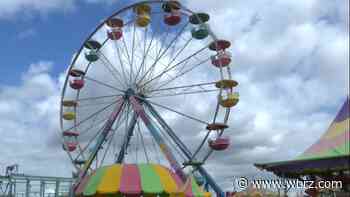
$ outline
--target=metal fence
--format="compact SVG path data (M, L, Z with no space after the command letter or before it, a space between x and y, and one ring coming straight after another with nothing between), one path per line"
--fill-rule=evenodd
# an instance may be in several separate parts
M69 193L72 183L72 178L58 177L35 176L22 174L13 174L6 176L0 176L0 197L68 197Z

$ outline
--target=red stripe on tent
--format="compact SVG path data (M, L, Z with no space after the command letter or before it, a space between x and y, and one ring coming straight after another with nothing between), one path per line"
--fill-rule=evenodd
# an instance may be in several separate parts
M122 170L122 174L120 186L120 192L125 195L125 196L130 197L140 196L142 188L141 183L140 176L137 165L133 164L124 164Z
M342 134L330 139L322 139L318 142L310 147L305 153L305 154L309 154L320 153L320 152L329 150L333 148L335 148L342 145L343 144L350 139L346 139L349 138L349 131L343 133Z

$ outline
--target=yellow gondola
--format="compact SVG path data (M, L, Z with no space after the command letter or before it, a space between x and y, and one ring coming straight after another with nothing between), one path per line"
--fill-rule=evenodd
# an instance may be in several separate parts
M221 96L220 99L220 105L227 108L235 106L238 103L239 99L239 93L235 92L236 93L228 93L227 96Z
M62 117L64 118L62 119L69 120L73 120L77 117L76 116L75 112L64 112Z
M226 79L222 79L224 80L217 81L215 84L216 87L218 88L229 89L237 86L238 84L238 82L234 80Z
M63 102L62 100L62 105L65 107L76 107L77 106L77 102L73 100L64 100Z
M137 15L136 22L137 26L141 27L145 27L150 23L151 19L150 13L151 9L151 7L149 5L145 4L139 4L141 5L137 5L134 9L134 11Z

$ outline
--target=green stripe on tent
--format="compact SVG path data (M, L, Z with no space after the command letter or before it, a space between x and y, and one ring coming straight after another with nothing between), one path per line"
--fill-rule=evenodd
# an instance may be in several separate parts
M298 160L311 159L317 159L330 157L343 156L350 155L349 147L349 143L348 143L344 141L344 142L342 145L338 146L333 149L329 149L323 152L317 154L307 155L301 155L297 158Z
M144 193L144 195L148 195L152 194L157 193L159 194L164 192L160 179L157 173L153 168L151 165L143 164L139 164L138 166L140 174L141 180L142 190Z
M95 194L98 186L101 181L102 178L105 172L106 168L107 167L103 167L98 169L97 170L94 175L92 175L84 190L83 195L86 196L91 196Z
M201 192L199 187L197 183L193 177L191 177L192 187L192 192L195 197L202 197L203 195L203 193Z

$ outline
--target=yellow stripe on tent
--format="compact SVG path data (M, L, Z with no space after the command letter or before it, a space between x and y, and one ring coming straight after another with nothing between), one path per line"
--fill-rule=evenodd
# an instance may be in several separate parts
M97 191L98 194L114 194L119 192L120 184L120 179L122 171L122 165L118 164L114 164L114 165L107 167L107 168L103 177L102 180L98 186Z
M333 138L345 132L347 132L348 129L349 131L349 123L350 119L349 118L339 122L334 122L332 123L324 137L328 139Z
M153 167L159 176L160 179L164 190L167 194L168 192L170 196L176 196L179 194L179 190L175 181L171 175L168 170L161 166L156 164L152 164Z

